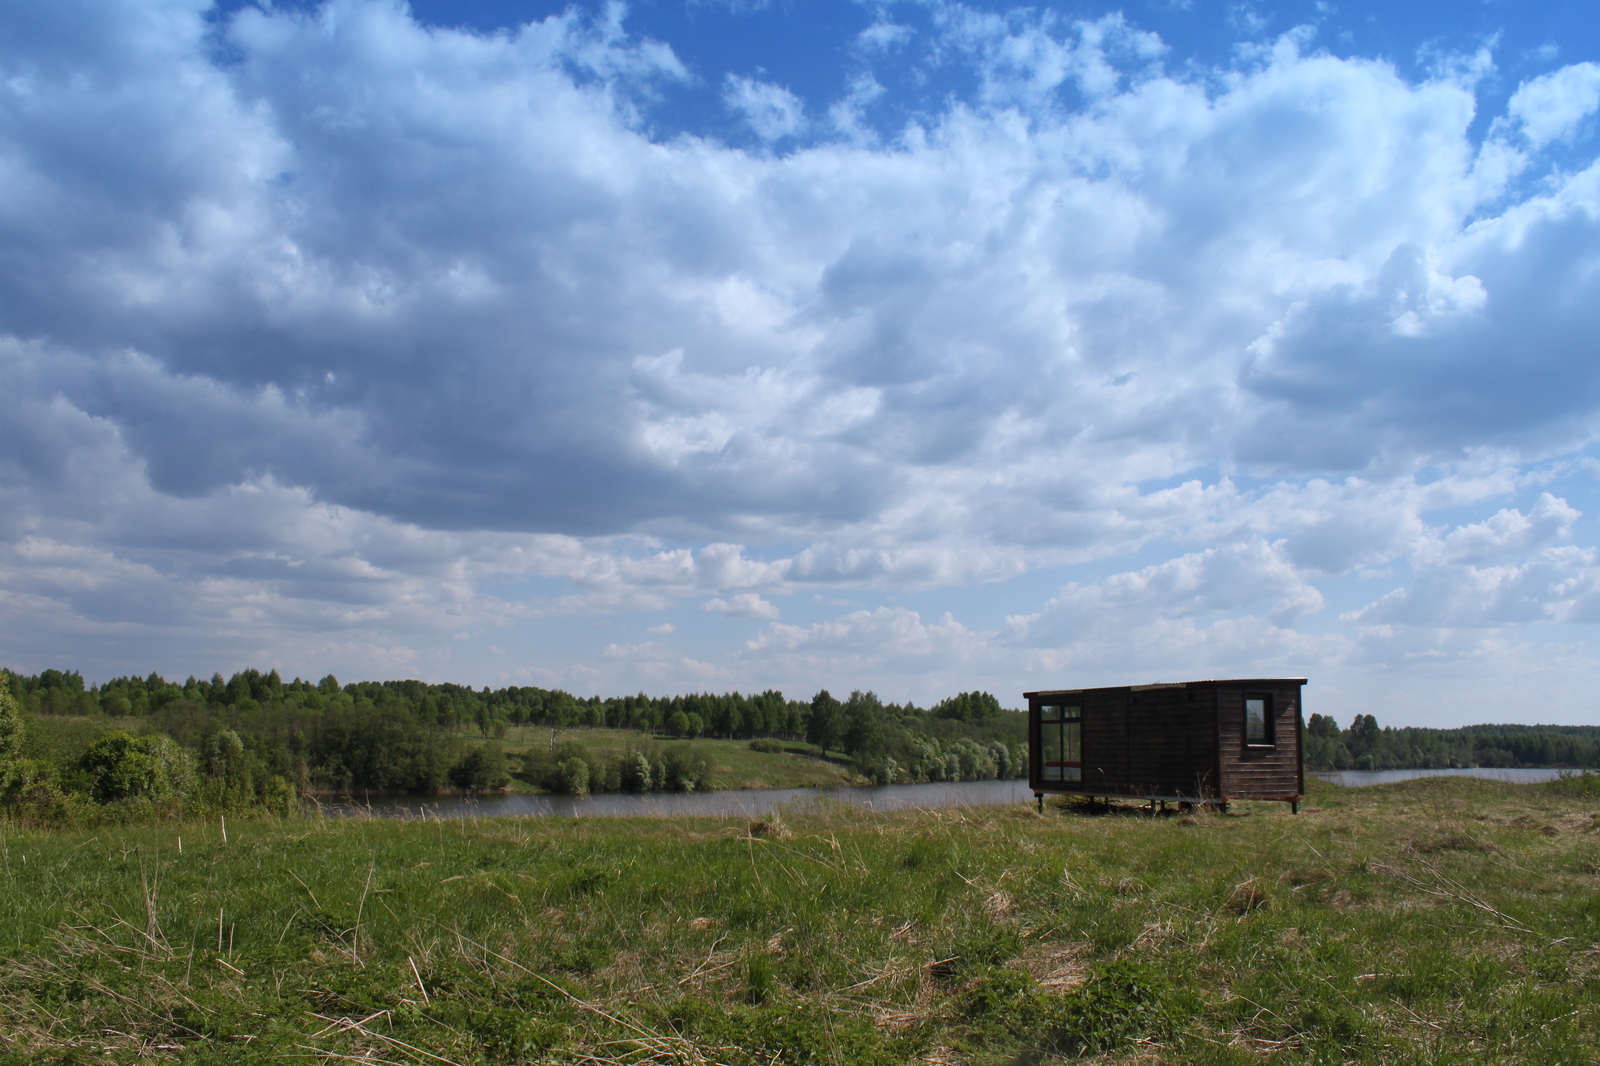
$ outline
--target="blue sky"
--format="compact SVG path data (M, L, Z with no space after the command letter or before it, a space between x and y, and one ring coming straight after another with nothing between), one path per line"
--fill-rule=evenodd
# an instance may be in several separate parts
M1600 472L1600 29L1580 3L1060 5L664 2L623 5L353 0L268 4L54 0L0 9L0 643L13 669L79 668L89 677L275 667L287 673L559 686L585 693L856 689L924 702L979 687L1013 704L1024 689L1223 676L1310 676L1309 709L1400 724L1596 720Z

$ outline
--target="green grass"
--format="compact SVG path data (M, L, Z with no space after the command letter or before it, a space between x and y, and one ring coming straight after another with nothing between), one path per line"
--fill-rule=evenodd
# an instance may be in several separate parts
M575 728L561 731L558 742L574 742L602 756L619 755L644 742L661 747L688 743L707 753L715 763L714 786L720 789L827 787L863 781L843 756L821 757L815 746L787 741L781 753L752 752L746 740L706 738L685 741L631 731L601 728ZM501 742L508 753L515 754L531 749L548 750L550 735L549 727L523 726L509 728Z
M0 844L0 1063L245 1062L828 1064L925 1062L991 1064L1068 1060L1162 1063L1595 1063L1600 1054L1600 805L1590 790L1438 778L1359 790L1318 784L1298 818L1279 805L1240 805L1230 814L1164 818L1023 807L881 814L838 808L772 825L706 820L293 821L217 824L60 834L6 833Z

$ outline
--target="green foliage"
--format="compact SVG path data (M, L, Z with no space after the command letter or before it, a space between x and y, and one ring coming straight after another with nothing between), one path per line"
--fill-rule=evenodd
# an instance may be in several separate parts
M967 984L957 999L957 1010L961 1016L971 1022L977 1023L996 1017L1018 1022L1025 1028L1030 1018L1039 1012L1032 1001L1038 992L1037 982L1025 971L1004 967L991 967Z
M1349 728L1341 730L1333 717L1313 713L1307 721L1304 736L1306 767L1318 770L1368 770L1469 767L1539 767L1600 768L1600 726L1478 725L1449 729L1381 727L1372 714L1356 714Z
M580 757L568 757L557 764L554 785L551 791L567 794L582 795L589 793L591 776L588 762Z
M114 730L95 742L82 757L79 765L90 776L90 793L97 802L104 803L132 800L143 800L160 803L183 798L193 789L195 775L193 755L163 734L151 734L135 737L123 730Z
M1091 1055L1111 1051L1136 1040L1165 1034L1177 1019L1174 989L1165 976L1148 963L1134 960L1112 962L1077 990L1044 1005L1045 1045L1051 1051L1071 1055Z
M818 1004L788 1001L772 1002L759 1006L737 1005L727 1009L698 1000L683 1000L666 1013L665 1021L675 1030L703 1045L721 1047L730 1066L756 1066L774 1062L797 1063L846 1063L850 1066L901 1066L926 1045L926 1035L918 1029L898 1035L886 1034L867 1019L834 1011Z
M762 953L750 957L746 964L744 998L746 1002L753 1004L763 1004L773 997L777 989L777 972L770 956Z
M654 786L654 776L651 762L644 752L635 752L630 756L625 758L622 765L622 786L625 791L638 793L652 790Z
M1018 777L1025 771L1025 715L1001 709L992 694L966 692L928 712L912 705L886 704L873 692L854 691L844 703L822 690L809 702L787 700L777 689L753 696L703 693L657 698L642 694L604 699L530 687L481 688L406 680L342 684L330 674L315 682L248 668L231 676L173 682L154 673L87 685L79 673L47 670L34 677L10 676L7 683L29 721L26 761L64 793L87 792L92 785L80 759L109 729L168 735L190 752L205 774L193 803L236 810L278 777L298 791L431 793L447 787L479 791L503 787L513 777L549 790L571 790L576 777L556 772L561 761L581 757L589 768L589 791L709 788L710 759L663 761L649 734L746 740L766 753L782 752L784 743L808 739L821 748L825 759L881 784ZM647 777L638 767L581 752L513 751L502 766L488 749L462 740L469 731L486 739L503 737L510 728L537 725L560 729L601 727L643 733L635 751L650 763ZM217 747L226 733L238 740L226 758Z
M961 693L954 697L948 698L935 705L931 712L935 717L963 721L1000 717L1004 712L998 699L993 695L986 692L975 691Z
M496 742L491 742L468 750L449 771L450 782L459 789L471 792L478 792L502 789L510 782L510 774L507 761L501 745Z
M806 740L818 746L825 754L831 748L839 748L844 732L843 705L824 688L812 698L806 729Z
M781 753L785 750L782 741L771 739L762 738L750 741L748 745L751 751L773 754Z
M1565 774L1554 781L1547 783L1544 787L1551 793L1564 797L1586 799L1592 801L1600 801L1600 774L1586 771L1579 773Z
M30 777L24 756L24 725L21 714L4 678L0 676L0 798L10 796L20 791Z

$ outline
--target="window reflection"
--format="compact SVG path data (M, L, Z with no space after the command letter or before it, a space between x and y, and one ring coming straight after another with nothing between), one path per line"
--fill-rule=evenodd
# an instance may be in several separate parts
M1041 780L1071 782L1081 781L1081 709L1074 705L1044 705L1040 707Z

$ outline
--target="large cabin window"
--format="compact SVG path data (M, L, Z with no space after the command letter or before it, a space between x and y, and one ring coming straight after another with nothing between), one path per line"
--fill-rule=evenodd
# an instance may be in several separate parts
M1272 732L1271 696L1264 694L1247 694L1244 699L1245 717L1245 736L1246 744L1252 746L1272 746L1274 742Z
M1082 778L1081 708L1076 705L1047 704L1040 707L1039 722L1041 747L1040 768L1042 781L1079 782Z

